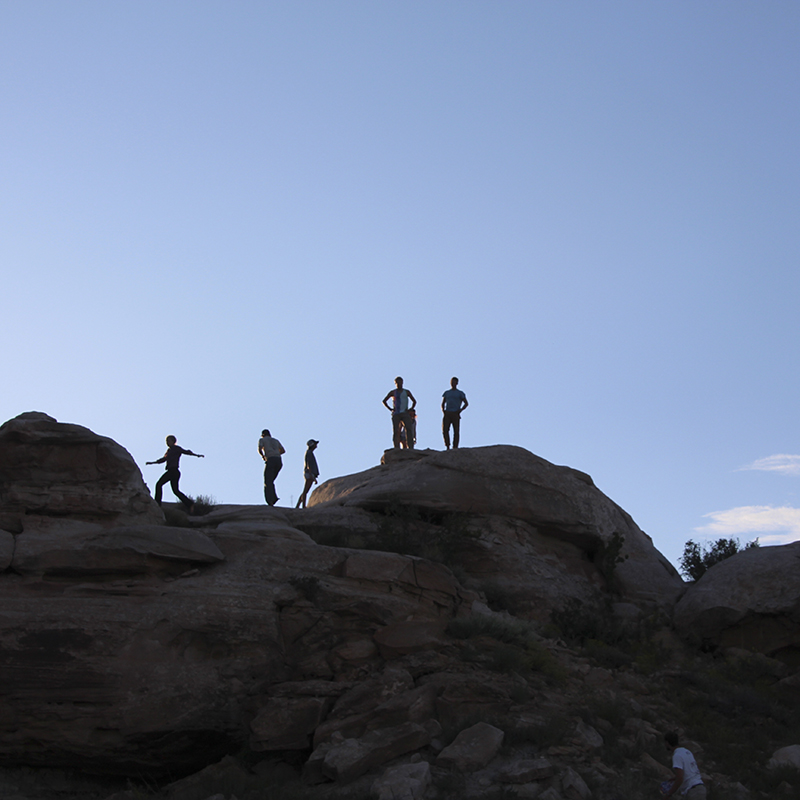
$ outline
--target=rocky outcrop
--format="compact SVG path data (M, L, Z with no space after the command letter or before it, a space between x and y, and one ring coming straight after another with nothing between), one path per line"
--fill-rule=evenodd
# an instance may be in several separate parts
M288 781L287 797L373 796L382 800L476 798L502 787L509 796L547 800L608 800L624 790L633 797L651 790L667 768L652 757L665 730L680 727L686 701L715 714L743 698L762 732L773 706L717 685L725 674L758 675L759 683L796 698L798 674L779 661L730 647L705 665L671 630L652 635L634 625L646 608L668 608L682 584L628 515L597 490L589 477L510 447L385 455L383 466L322 485L306 510L221 505L202 518L171 509L169 526L153 508L136 468L123 449L77 426L62 426L44 415L25 416L2 427L20 471L3 471L0 525L0 765L47 766L51 781L37 790L28 770L0 769L0 796L68 798L64 767L116 776L180 779L162 788L161 800L260 800ZM793 617L789 576L780 575L777 604L740 579L741 601L708 599L709 608L723 608L720 643L752 615ZM576 616L614 608L613 645L593 638L572 650L554 625L537 623L569 600ZM107 485L87 452L115 453ZM788 644L779 638L741 641L786 655ZM114 792L107 800L137 800L141 789L117 784ZM736 797L742 785L714 772L715 787ZM774 583L774 566L764 566L753 572L758 583ZM507 592L505 611L491 610L493 589ZM639 637L629 649L619 635L622 622ZM687 626L713 628L701 612ZM712 759L692 742L705 769ZM781 554L787 565L798 553L792 548ZM74 436L76 473L69 473ZM85 799L82 782L70 797Z
M694 584L690 586L676 607L674 619L677 629L686 637L713 646L736 647L761 653L781 659L795 666L800 665L800 542L787 545L747 549L713 566Z
M627 514L595 487L590 476L573 469L556 466L519 447L501 445L448 451L387 451L382 466L325 482L313 494L309 503L315 511L358 509L390 515L398 508L416 510L422 521L436 522L455 514L468 515L470 531L477 537L463 539L459 565L478 581L490 582L493 576L502 576L503 590L515 596L517 606L522 605L530 616L544 617L570 597L586 603L597 596L598 589L606 590L611 579L622 596L635 602L670 608L685 585L675 570ZM615 564L614 551L621 542L619 557Z
M132 522L158 524L164 521L162 513L150 496L139 469L130 454L112 439L98 435L79 425L61 423L41 412L27 412L0 426L0 527L15 533L21 532L26 514L100 521L106 523Z

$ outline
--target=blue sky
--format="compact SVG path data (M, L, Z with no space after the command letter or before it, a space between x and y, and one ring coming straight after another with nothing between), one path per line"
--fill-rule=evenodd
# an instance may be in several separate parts
M34 409L113 437L131 451L152 488L160 472L143 464L161 455L168 432L206 459L184 459L182 488L230 503L262 502L259 432L267 426L288 450L277 486L283 505L298 499L306 439L317 438L322 479L373 467L391 441L390 417L380 402L400 374L419 402L418 446L442 448L439 403L454 374L470 401L462 426L462 446L516 443L551 461L587 471L675 563L686 541L732 536L775 544L800 538L800 443L797 436L797 306L799 283L800 5L794 2L341 2L69 2L0 0L0 254L4 291L0 327L5 345L1 419Z

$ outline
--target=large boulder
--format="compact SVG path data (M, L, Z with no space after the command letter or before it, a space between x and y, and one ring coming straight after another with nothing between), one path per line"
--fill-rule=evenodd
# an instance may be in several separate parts
M786 545L747 549L713 566L695 583L690 586L675 608L674 620L678 631L684 636L714 646L737 647L765 654L800 666L800 541Z
M486 581L496 578L510 591L531 593L529 608L561 606L566 598L588 599L596 587L605 585L612 577L624 598L670 608L685 586L677 572L626 512L597 489L589 475L570 468L557 466L519 447L499 445L446 451L387 452L383 464L361 473L329 480L316 489L309 501L315 512L334 508L359 509L391 515L398 508L415 508L423 518L434 522L451 514L469 514L470 525L481 533L473 548L465 539L462 567ZM613 550L621 542L620 561L614 565Z
M320 546L290 525L279 509L268 509L272 519L229 521L202 530L143 526L102 529L94 525L66 520L60 545L57 528L31 529L18 535L17 570L0 573L0 681L5 699L0 707L0 762L73 766L129 774L181 773L203 766L249 743L253 749L304 749L347 682L384 667L376 638L386 627L415 620L423 623L452 617L464 599L463 591L447 568L401 555ZM382 719L408 719L408 712L391 717L388 709Z
M26 515L31 514L113 522L164 523L163 514L150 496L139 469L130 454L112 439L98 435L80 425L61 423L44 413L28 412L4 423L0 428L0 515L4 527L21 529Z

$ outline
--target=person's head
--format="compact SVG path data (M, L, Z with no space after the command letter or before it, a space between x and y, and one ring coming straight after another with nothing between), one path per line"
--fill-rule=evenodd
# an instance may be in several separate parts
M451 386L454 390L457 386L459 381L457 377L452 377L451 380Z
M166 442L167 446L172 446L176 444L177 442L177 438L173 435L168 435L166 438Z
M403 378L399 376L395 378L395 383L398 389L403 387Z
M270 431L267 429L263 429L262 432L262 437L271 437Z
M307 443L307 447L311 449L315 449L319 443L318 440L309 439Z
M674 731L669 731L664 734L664 740L668 750L671 752L678 747L679 739L678 734Z

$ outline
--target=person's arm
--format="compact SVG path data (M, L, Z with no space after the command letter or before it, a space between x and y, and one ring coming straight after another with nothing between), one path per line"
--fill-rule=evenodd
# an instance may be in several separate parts
M673 767L673 771L675 774L675 778L672 785L670 789L664 796L665 799L670 797L675 794L683 782L683 769L677 767Z
M407 391L408 397L412 400L412 404L409 410L411 410L415 408L416 404L416 400L413 395L410 391Z
M461 411L465 410L468 406L469 404L466 398L466 395L464 395L463 400L463 405L460 410Z
M280 455L282 455L286 452L283 446L278 442L280 453Z
M196 454L190 450L181 448L180 447L182 454L196 457L200 458L204 458L204 455L198 454Z
M158 459L154 461L152 461L146 462L146 465L153 465L163 463L166 461L167 456L165 453L165 455Z
M389 398L393 396L394 392L395 391L390 391L383 400L382 402L387 409L391 411L392 411L392 408L388 405L387 400L388 402Z

